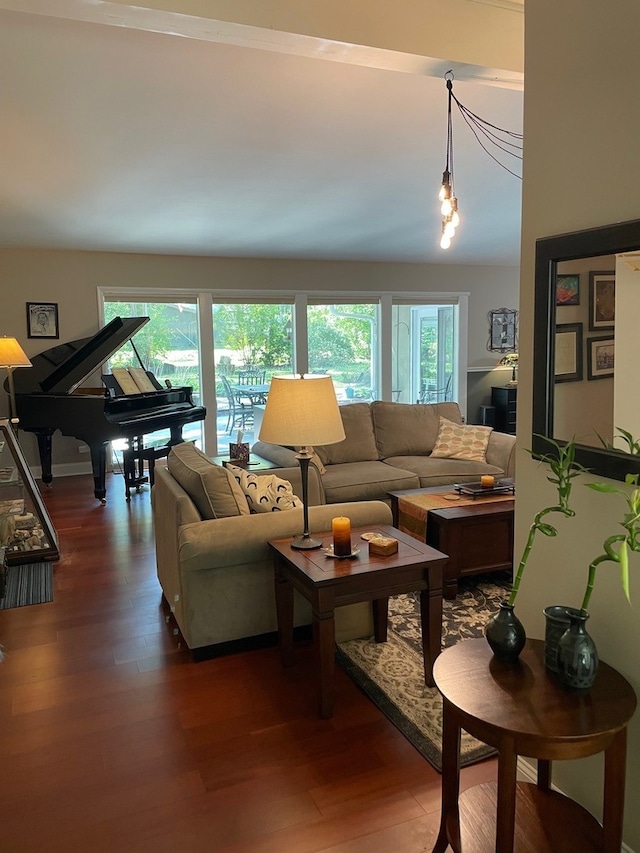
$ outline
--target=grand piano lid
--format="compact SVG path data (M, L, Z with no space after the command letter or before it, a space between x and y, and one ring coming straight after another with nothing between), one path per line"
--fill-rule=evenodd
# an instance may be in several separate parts
M150 321L149 317L122 318L116 317L100 330L94 336L54 347L39 354L32 359L34 370L24 370L23 374L31 374L29 384L33 390L51 394L71 394L95 371L127 342L138 331ZM16 391L27 390L18 387L16 382Z

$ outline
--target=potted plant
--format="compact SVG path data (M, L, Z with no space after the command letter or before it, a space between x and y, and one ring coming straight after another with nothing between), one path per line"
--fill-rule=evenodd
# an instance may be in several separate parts
M621 583L626 598L630 602L629 573L629 551L640 552L640 491L637 474L628 474L625 479L628 488L624 489L608 483L586 483L589 488L602 493L619 495L624 499L625 509L620 525L624 532L613 534L604 540L601 553L593 559L589 565L587 582L580 610L566 608L568 623L558 643L557 656L557 669L564 684L574 689L588 689L594 682L598 668L598 656L595 644L586 631L585 625L589 615L588 609L598 567L605 562L613 562L619 565ZM638 446L631 438L629 446Z
M500 604L500 609L491 619L485 629L485 636L496 657L505 661L514 661L519 655L526 640L524 629L514 612L515 602L529 557L537 534L541 533L546 536L557 536L557 530L546 518L553 513L559 513L569 518L575 516L575 511L569 506L573 479L587 470L575 462L575 440L573 439L562 445L550 438L544 438L553 447L555 452L542 455L539 461L548 465L550 470L547 479L556 486L557 503L542 509L534 516L516 573L512 589L509 598Z

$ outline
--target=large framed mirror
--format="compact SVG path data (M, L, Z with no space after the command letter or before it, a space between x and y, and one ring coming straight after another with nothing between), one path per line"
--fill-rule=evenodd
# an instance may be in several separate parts
M640 315L640 223L640 219L539 239L536 243L534 328L533 412L532 449L535 455L549 453L551 448L545 437L563 443L573 438L577 441L576 461L595 474L623 481L627 473L640 473L640 456L628 454L626 443L619 438L619 430L623 429L640 439L640 398L636 373L640 358L640 336L637 319Z

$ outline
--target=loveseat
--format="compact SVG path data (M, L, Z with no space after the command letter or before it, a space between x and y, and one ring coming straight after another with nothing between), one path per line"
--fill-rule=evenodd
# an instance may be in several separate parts
M482 475L492 475L499 478L515 477L515 436L497 432L488 427L464 425L458 403L410 404L376 401L369 403L356 403L339 406L346 436L345 440L337 444L315 447L316 463L322 489L322 500L329 504L347 501L372 500L386 500L389 491L478 481ZM295 466L296 458L294 449L257 441L252 448L252 452L283 467Z
M251 514L245 493L229 469L214 464L190 442L172 447L166 466L156 468L152 497L158 578L164 595L188 647L194 650L276 632L276 618L272 557L267 540L300 534L303 529L303 509L299 508ZM309 528L312 533L330 530L332 517L347 515L354 525L391 524L391 512L386 504L374 501L324 505L319 477L315 468L309 475ZM336 612L336 637L340 641L372 633L370 605L363 603L341 608ZM300 467L296 460L294 467L272 472L261 472L263 477L277 477L292 484L293 494L301 495ZM311 624L310 607L301 599L295 599L295 625Z

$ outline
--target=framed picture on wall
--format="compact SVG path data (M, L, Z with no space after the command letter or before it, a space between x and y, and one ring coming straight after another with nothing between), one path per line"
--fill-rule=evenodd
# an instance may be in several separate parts
M615 360L615 341L613 337L609 336L591 338L587 340L587 376L588 380L592 380L613 377Z
M615 323L615 271L591 271L589 275L589 331L606 330L613 330Z
M58 307L57 303L40 303L26 302L27 324L27 334L29 338L59 338L58 315Z
M579 274L558 274L556 277L556 306L580 305L580 278Z
M555 382L581 381L583 377L583 360L582 356L583 346L583 323L575 323L571 324L556 324L555 345Z

